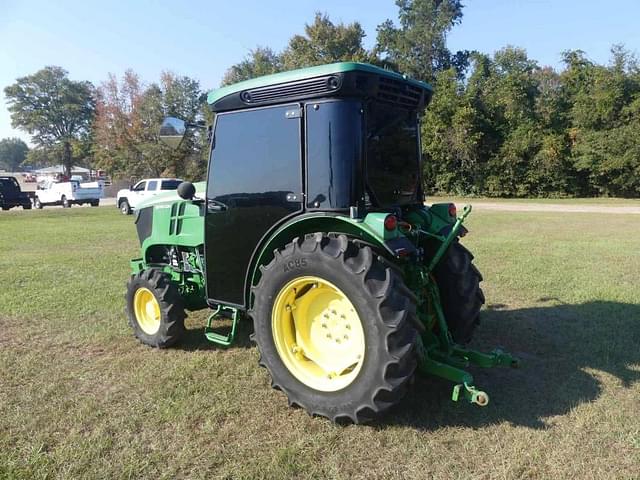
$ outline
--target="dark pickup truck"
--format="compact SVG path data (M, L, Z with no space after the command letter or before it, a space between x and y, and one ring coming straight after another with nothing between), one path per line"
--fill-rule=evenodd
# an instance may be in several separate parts
M31 209L32 207L31 197L34 195L26 192L22 192L19 184L15 177L9 176L0 176L0 208L3 210L8 210L13 207L21 206L25 209Z

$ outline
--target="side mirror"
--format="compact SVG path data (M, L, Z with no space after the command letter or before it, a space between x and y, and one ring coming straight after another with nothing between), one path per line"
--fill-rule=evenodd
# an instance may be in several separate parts
M183 181L185 182L180 183L177 188L177 192L180 197L185 200L191 200L195 197L196 191L195 187L192 183L188 181Z
M161 125L159 135L160 140L172 148L177 148L183 140L187 126L186 122L180 119L173 117L166 117Z

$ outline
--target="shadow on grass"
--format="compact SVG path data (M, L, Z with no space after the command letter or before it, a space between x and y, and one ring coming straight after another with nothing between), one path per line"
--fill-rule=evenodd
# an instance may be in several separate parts
M445 426L459 426L476 427L507 421L513 424L539 429L549 428L549 424L544 422L548 417L565 414L575 407L598 399L603 389L601 381L621 383L623 389L640 380L640 305L609 302L590 302L576 305L564 304L503 311L503 305L492 305L484 314L483 321L470 347L487 351L499 346L521 358L523 366L519 369L496 368L488 369L471 369L477 387L487 392L491 398L490 404L484 408L461 402L456 404L450 400L452 383L438 379L419 377L403 401L391 412L373 426L379 428L399 424L430 431ZM549 303L550 299L540 299L540 303Z

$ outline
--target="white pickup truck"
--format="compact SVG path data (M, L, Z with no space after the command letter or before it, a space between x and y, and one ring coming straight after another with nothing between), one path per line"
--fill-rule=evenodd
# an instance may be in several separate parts
M173 178L154 178L150 179L145 179L138 182L128 189L123 189L118 191L116 204L122 213L126 215L132 213L142 201L146 200L160 193L172 190L176 190L178 186L184 180Z
M66 182L58 182L53 179L47 179L38 184L33 201L34 207L40 209L47 205L61 205L65 208L69 208L74 204L89 204L93 207L99 206L99 201L103 196L104 187L101 181L85 183L81 183L77 180L73 180Z

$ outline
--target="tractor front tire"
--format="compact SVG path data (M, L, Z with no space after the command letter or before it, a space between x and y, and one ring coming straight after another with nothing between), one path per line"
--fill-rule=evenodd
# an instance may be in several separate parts
M144 344L158 348L164 348L172 346L182 338L185 332L184 321L186 316L183 301L176 287L170 280L169 275L156 269L147 269L132 276L128 281L126 299L129 323L133 330L136 337Z
M286 393L290 405L300 406L310 414L326 417L333 421L361 423L371 420L400 401L404 395L416 368L415 346L417 339L415 301L397 272L367 246L360 246L343 235L316 233L295 240L276 252L273 260L267 266L261 266L261 278L252 291L256 299L250 314L254 320L255 338L260 354L260 362L270 373L273 387Z
M447 252L435 269L434 273L439 289L442 306L449 330L455 342L462 344L468 343L471 339L475 328L480 323L480 311L485 299L480 283L482 279L482 275L472 262L474 256L463 246L455 240L451 245Z

